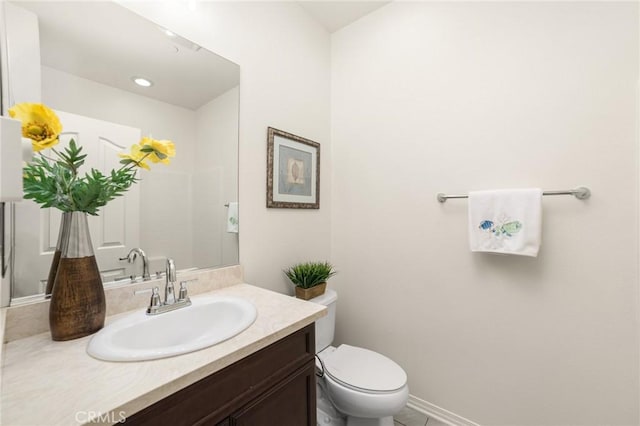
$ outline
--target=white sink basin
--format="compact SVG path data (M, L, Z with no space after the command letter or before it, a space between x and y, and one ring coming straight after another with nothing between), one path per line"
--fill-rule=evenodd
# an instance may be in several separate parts
M217 344L238 334L250 326L255 320L257 313L255 306L244 299L227 296L194 297L191 306L152 316L147 315L142 309L110 324L98 332L90 341L87 350L90 355L96 358L109 361L134 361L149 360L173 356L194 351Z

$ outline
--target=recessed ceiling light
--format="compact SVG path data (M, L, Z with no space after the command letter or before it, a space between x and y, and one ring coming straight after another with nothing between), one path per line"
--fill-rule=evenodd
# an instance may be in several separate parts
M132 77L132 80L138 85L142 87L149 87L153 85L153 82L145 78L141 77Z

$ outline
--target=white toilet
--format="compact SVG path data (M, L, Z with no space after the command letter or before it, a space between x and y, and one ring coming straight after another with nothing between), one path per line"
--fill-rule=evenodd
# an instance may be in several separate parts
M409 394L406 374L400 366L390 359L373 351L343 344L336 348L331 346L334 336L337 293L329 288L324 294L309 301L327 306L328 314L316 322L316 353L319 359L316 363L324 375L317 380L317 424L325 426L394 426L393 415L399 412L407 403Z

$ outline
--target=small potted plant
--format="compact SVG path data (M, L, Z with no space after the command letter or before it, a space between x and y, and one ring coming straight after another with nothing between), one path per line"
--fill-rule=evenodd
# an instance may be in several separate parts
M337 272L333 270L333 266L328 262L303 262L295 265L284 271L287 276L295 286L296 297L305 300L309 300L324 293L326 288L326 281Z

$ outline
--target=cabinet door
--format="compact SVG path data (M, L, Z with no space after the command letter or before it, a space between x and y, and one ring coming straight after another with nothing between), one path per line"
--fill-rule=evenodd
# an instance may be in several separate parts
M231 426L271 426L275 425L282 426L316 426L316 408L315 400L316 396L315 379L315 362L309 362L304 366L236 413L230 417Z

